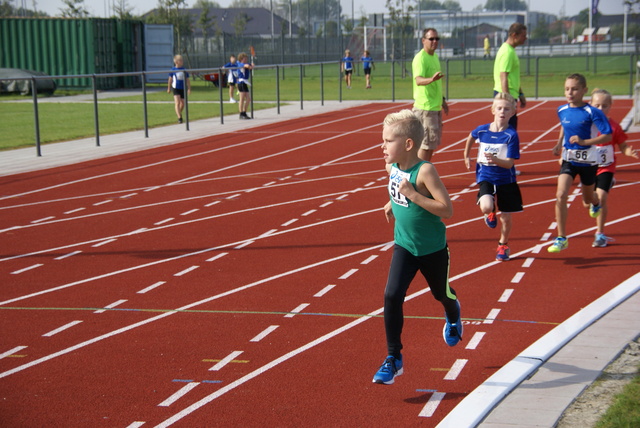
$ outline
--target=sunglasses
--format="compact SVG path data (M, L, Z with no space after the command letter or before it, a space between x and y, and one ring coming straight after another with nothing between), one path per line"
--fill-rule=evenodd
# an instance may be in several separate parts
M430 38L426 38L427 40L432 41L438 41L441 39L438 37L432 37Z

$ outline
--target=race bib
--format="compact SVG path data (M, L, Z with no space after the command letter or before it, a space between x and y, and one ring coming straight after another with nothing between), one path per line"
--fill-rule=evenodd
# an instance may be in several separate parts
M481 142L480 141L480 145L478 154L477 163L484 164L482 165L497 166L494 164L489 164L487 159L489 154L495 154L497 158L502 159L507 159L507 144L492 144Z
M607 145L605 146L596 146L598 159L598 165L601 167L605 167L611 165L614 161L614 145Z
M404 207L408 207L408 201L406 197L399 192L399 185L405 177L408 181L410 178L410 173L408 173L401 171L395 167L392 167L388 187L389 194L393 202L399 205Z
M563 148L563 160L567 161L572 162L582 163L592 165L596 165L599 163L598 152L594 145L586 149L567 149Z

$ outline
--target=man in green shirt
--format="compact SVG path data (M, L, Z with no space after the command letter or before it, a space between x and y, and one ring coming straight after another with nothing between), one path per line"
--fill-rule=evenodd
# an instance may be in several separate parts
M443 95L441 79L444 77L436 51L440 38L437 31L433 28L428 28L423 31L422 41L423 47L415 56L412 63L414 108L413 112L421 121L425 130L425 134L419 150L418 155L422 160L430 161L434 151L441 144L442 128L442 110L448 115L448 105Z
M522 108L526 107L526 98L521 88L520 79L520 63L515 48L525 43L527 39L527 27L523 24L519 23L515 23L510 26L507 39L502 45L496 55L494 66L494 98L497 93L508 93L512 95L514 99L519 100ZM514 114L511 118L509 124L517 130L517 116Z

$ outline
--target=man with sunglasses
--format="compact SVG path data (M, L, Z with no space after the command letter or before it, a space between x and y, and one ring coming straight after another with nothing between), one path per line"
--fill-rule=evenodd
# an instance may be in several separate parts
M509 27L507 40L503 43L496 55L494 66L494 98L497 93L507 93L512 94L513 98L520 101L520 105L523 109L526 104L526 98L521 88L520 79L520 63L515 48L525 43L527 39L527 28L524 24L518 23L514 23ZM517 116L515 113L510 119L509 123L513 128L517 130Z
M413 112L421 121L425 130L424 138L417 156L426 161L430 161L436 148L440 145L442 134L442 110L448 115L448 106L443 94L441 79L445 76L441 73L441 66L436 51L440 38L437 31L433 28L428 28L423 31L422 40L423 48L415 56L412 63L414 107Z

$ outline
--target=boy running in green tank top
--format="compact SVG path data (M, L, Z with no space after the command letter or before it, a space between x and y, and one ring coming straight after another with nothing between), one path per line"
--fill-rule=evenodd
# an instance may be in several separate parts
M387 170L390 176L388 189L390 198L384 209L387 220L394 219L394 250L385 291L384 316L388 355L373 379L373 383L392 384L395 377L403 373L403 367L401 334L404 320L402 307L410 284L419 270L424 276L435 299L441 303L445 312L444 341L450 346L456 345L462 338L463 328L460 315L460 305L455 292L449 285L449 256L445 226L441 219L451 217L453 213L450 197L433 164L421 160L417 155L425 131L420 120L409 109L387 115L384 122L382 147Z

